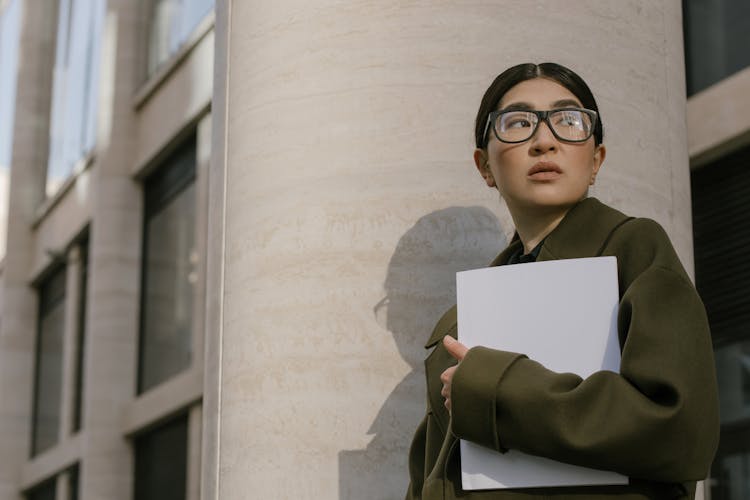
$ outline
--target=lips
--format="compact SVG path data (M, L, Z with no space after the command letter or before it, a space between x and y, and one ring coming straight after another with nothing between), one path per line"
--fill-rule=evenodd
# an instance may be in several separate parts
M552 162L548 162L538 162L528 171L528 175L531 176L541 173L553 173L562 174L562 170L556 163Z
M552 181L560 177L563 173L562 169L554 162L537 162L528 172L528 178L533 181Z

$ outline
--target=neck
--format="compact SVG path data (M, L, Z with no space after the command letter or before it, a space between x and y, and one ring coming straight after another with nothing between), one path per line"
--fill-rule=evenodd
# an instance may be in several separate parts
M564 207L566 208L555 207L555 209L531 211L527 209L515 210L509 206L510 211L518 234L524 248L524 254L529 253L533 249L551 232L555 229L572 207Z

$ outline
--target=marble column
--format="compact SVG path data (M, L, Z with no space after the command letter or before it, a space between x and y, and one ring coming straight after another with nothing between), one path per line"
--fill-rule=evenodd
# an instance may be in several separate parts
M411 436L424 410L423 345L442 309L454 301L454 271L485 265L506 243L512 228L496 193L486 188L473 166L473 121L483 92L498 73L516 63L555 61L575 69L590 84L600 104L609 154L593 194L631 214L655 218L665 226L686 266L692 269L692 255L681 14L680 3L649 0L490 2L315 1L219 0L217 5L213 164L211 194L208 296L216 302L207 315L206 378L204 409L204 499L291 498L389 499L402 497L407 483L406 457Z

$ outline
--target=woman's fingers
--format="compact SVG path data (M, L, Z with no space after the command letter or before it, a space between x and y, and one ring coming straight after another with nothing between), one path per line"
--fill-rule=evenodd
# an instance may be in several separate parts
M450 355L459 361L463 359L468 351L468 349L465 345L458 341L454 339L450 336L446 335L443 339L443 344L446 349Z
M445 399L444 405L450 412L451 408L451 385L453 376L457 366L452 366L447 369L441 374L440 378L443 383L441 394ZM450 355L460 362L465 356L469 349L463 344L449 336L445 336L443 339L443 344Z
M441 390L441 394L445 399L444 405L450 412L451 408L451 401L450 397L451 393L451 385L453 376L457 366L452 366L447 369L441 374L440 379L443 383L443 386Z

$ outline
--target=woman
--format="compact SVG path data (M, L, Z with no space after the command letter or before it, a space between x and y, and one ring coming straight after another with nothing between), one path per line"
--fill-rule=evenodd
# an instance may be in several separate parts
M487 186L497 189L506 202L517 231L511 243L491 265L595 256L616 256L618 264L620 303L617 321L621 352L620 374L602 371L584 379L572 374L557 374L521 354L479 347L468 349L456 340L456 311L453 307L440 319L426 347L436 347L425 362L428 393L427 415L416 432L409 455L411 482L406 499L581 499L586 498L651 499L695 498L695 482L707 475L718 441L718 403L711 342L704 307L662 228L652 220L630 218L586 195L606 157L601 119L593 95L584 81L571 70L553 63L516 65L499 75L484 94L476 120L474 162ZM465 439L501 452L512 449L572 464L618 472L630 477L628 485L464 491L461 487L458 439Z

